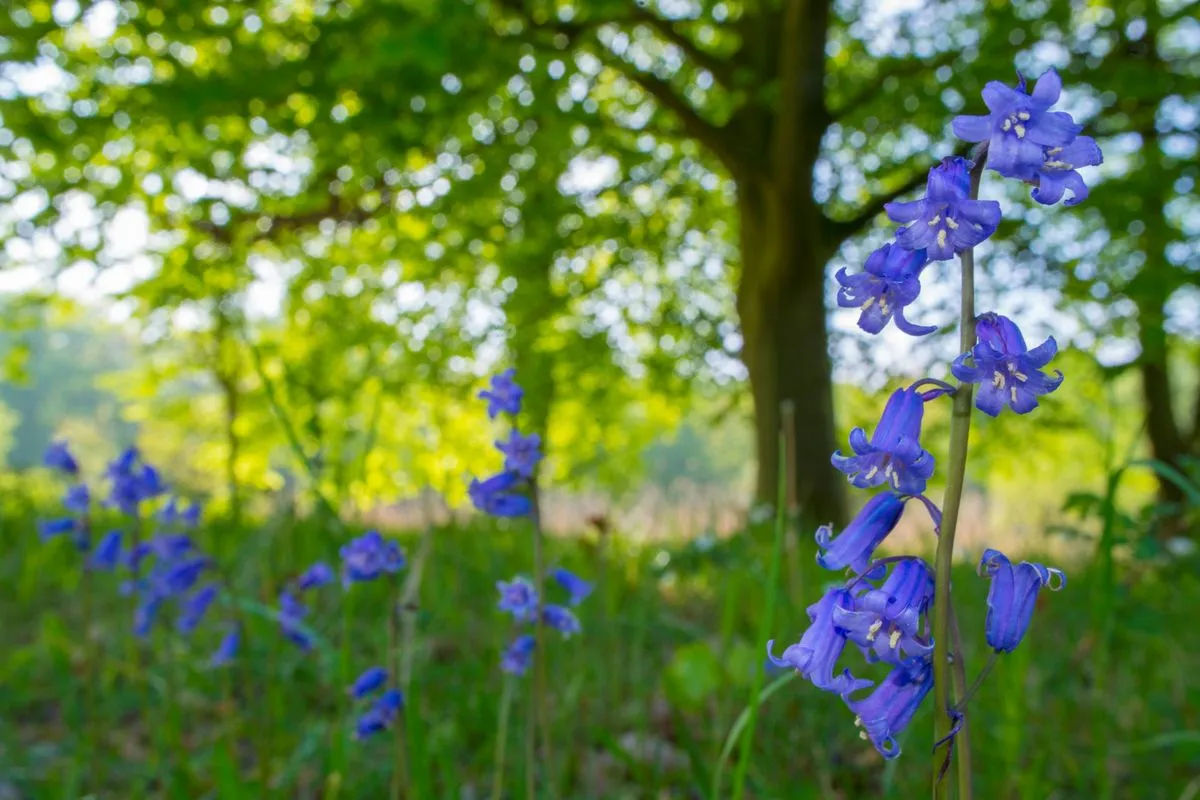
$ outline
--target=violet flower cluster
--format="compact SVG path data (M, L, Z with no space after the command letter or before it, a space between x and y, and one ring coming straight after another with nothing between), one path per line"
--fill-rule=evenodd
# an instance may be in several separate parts
M92 536L93 505L91 492L81 477L81 469L65 441L50 444L42 462L73 480L62 501L68 516L39 523L39 532L43 539L67 535L79 551L89 553L84 569L106 572L125 571L130 576L120 585L121 594L135 598L133 634L146 638L167 610L174 610L176 632L190 637L206 618L221 592L221 583L210 575L214 561L199 549L191 535L199 523L201 509L197 503L183 509L175 496L160 502L169 491L157 468L145 462L135 448L126 449L107 469L108 492L101 505L117 513L124 521L122 527L106 532L93 547ZM241 637L236 625L230 623L210 661L215 667L234 659Z
M511 614L516 624L522 625L534 622L540 613L542 625L561 633L565 639L582 631L581 624L571 608L580 604L593 590L593 585L565 569L560 568L550 571L548 577L568 594L567 605L542 603L533 584L525 578L517 577L508 582L500 581L496 584L500 597L497 608L501 611ZM533 634L520 634L501 655L501 670L509 674L522 675L528 670L537 642Z
M368 738L389 728L395 720L403 706L403 694L397 687L384 688L389 680L389 674L383 667L375 666L364 671L347 690L352 699L359 702L366 701L365 708L357 719L355 729L355 738L360 740Z
M920 443L924 404L957 391L950 385L927 377L892 393L871 436L859 427L850 434L850 451L833 453L832 462L857 489L883 489L870 497L852 522L836 536L829 525L817 530L818 564L833 571L850 570L849 581L835 586L807 610L811 626L777 658L768 642L768 655L775 666L793 668L819 688L839 695L854 713L861 734L887 759L900 755L898 739L933 686L931 614L935 593L935 572L925 560L914 556L874 557L877 549L896 526L908 501L916 498L928 508L936 534L942 514L923 493L934 471L935 459ZM868 256L862 273L837 272L839 306L859 309L859 327L876 335L892 320L905 333L924 336L937 328L910 323L905 310L920 296L920 274L931 261L947 260L983 242L996 231L1002 215L999 203L974 198L971 174L976 165L965 158L951 156L930 169L924 198L885 205L889 218L900 225L893 240ZM1022 77L1015 89L992 81L982 92L989 115L957 117L952 125L956 135L970 142L987 142L976 154L995 172L1032 184L1034 200L1049 206L1071 191L1067 206L1083 201L1089 193L1077 169L1102 163L1099 148L1066 113L1050 110L1061 94L1061 78L1052 70L1042 75L1029 95ZM1030 350L1014 321L990 311L975 320L977 345L954 360L950 370L962 384L980 384L975 406L992 417L1006 408L1024 415L1061 384L1063 375L1044 371L1058 349L1053 337ZM1012 652L1027 631L1039 590L1065 586L1063 572L1025 561L1015 565L1001 552L989 549L982 556L979 570L991 579L985 625L987 643L997 653ZM884 663L890 671L878 685L838 665L846 649L859 651L866 663Z

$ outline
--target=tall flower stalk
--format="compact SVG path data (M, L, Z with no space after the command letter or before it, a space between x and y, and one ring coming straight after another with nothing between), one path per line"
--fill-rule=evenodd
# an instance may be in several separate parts
M1061 94L1061 81L1053 69L1040 77L1030 94L1022 77L1015 88L993 81L982 91L989 115L956 117L952 130L962 139L981 143L971 159L948 157L930 169L924 198L887 204L887 215L900 226L893 241L869 256L861 273L837 272L839 306L859 309L859 327L876 335L893 321L901 332L922 337L936 328L910 323L905 310L919 299L922 272L931 262L960 259L960 354L950 367L958 385L926 377L892 393L871 436L858 427L850 434L850 453L836 452L831 461L857 489L877 490L850 525L835 537L830 525L817 530L818 564L830 570L849 570L850 578L807 609L812 625L777 658L767 649L774 664L793 668L817 687L840 696L855 714L855 724L886 760L901 755L897 739L928 694L936 698L932 792L935 800L950 796L950 783L943 780L953 748L957 751L959 800L971 799L970 752L964 735L966 706L998 658L1017 646L1029 626L1038 591L1066 585L1062 572L1026 561L1014 566L1004 554L989 549L982 554L979 571L991 579L985 633L994 655L968 689L951 585L955 538L966 473L972 406L993 417L1006 410L1025 415L1062 384L1062 374L1043 372L1058 349L1053 337L1030 349L1014 321L994 312L975 314L975 247L994 234L1002 218L999 202L978 199L985 167L1033 186L1032 199L1050 206L1071 192L1065 206L1085 200L1089 191L1076 169L1102 163L1099 148L1066 113L1050 110ZM875 557L876 550L894 529L906 504L916 498L928 509L938 542L933 566L916 556ZM941 510L923 494L935 468L935 457L920 444L924 404L952 395L953 408L944 500ZM858 650L868 663L887 664L890 673L878 684L837 667L844 651Z

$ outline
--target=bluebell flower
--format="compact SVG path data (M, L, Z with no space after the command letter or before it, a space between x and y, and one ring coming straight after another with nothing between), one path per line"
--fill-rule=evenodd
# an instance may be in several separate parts
M863 729L860 733L861 737L870 741L885 759L892 759L900 755L901 750L895 739L910 723L915 712L933 687L933 675L930 657L914 657L895 665L885 680L866 697L856 700L844 695L845 702L856 715L855 724Z
M878 589L870 586L855 596L851 605L835 607L833 617L834 625L843 630L848 639L861 649L869 662L880 661L899 664L903 654L910 656L927 655L932 651L932 641L920 638L921 621L934 601L934 573L922 558L911 557L895 562L887 579Z
M580 578L564 568L557 568L551 572L551 578L567 591L569 595L569 604L574 606L578 605L591 594L594 588L592 584Z
M961 381L980 384L975 405L986 414L995 417L1007 406L1019 414L1029 413L1039 405L1037 398L1056 390L1063 381L1062 373L1056 370L1052 377L1041 371L1057 352L1057 343L1052 336L1033 350L1029 350L1019 329L1009 318L993 313L984 313L977 319L976 330L979 342L970 353L960 355L952 364L952 374Z
M355 699L361 699L373 693L385 684L389 678L386 668L375 666L367 669L359 676L348 690L349 694Z
M896 237L900 246L913 251L924 250L930 260L948 260L958 253L978 245L994 233L1002 217L999 202L970 199L970 162L960 157L949 157L931 169L928 176L926 197L916 201L887 203L885 209L890 219L909 226L897 230Z
M203 619L209 608L218 596L218 586L214 584L209 584L196 591L184 601L177 622L177 630L182 634L186 635L192 633Z
M179 596L191 590L206 569L211 567L213 562L209 557L197 556L156 567L151 579L156 583L156 589L166 596Z
M1046 148L1067 147L1083 129L1067 113L1048 110L1059 100L1063 83L1055 70L1050 69L1037 80L1032 94L1025 94L1025 80L1021 76L1015 89L999 81L988 82L981 95L990 113L982 116L960 115L952 121L952 130L958 138L971 142L988 141L987 166L1004 176L1024 180L1033 180L1044 165Z
M230 663L236 655L240 645L240 630L235 624L226 634L222 639L217 649L213 654L210 660L210 666L217 667Z
M530 582L523 578L518 577L509 582L497 581L496 587L500 594L498 609L507 613L511 613L518 622L525 622L534 620L537 614L538 596L535 588Z
M540 436L535 433L528 436L522 436L515 428L510 431L509 439L505 441L497 441L495 445L499 451L505 455L504 470L526 479L532 478L537 465L543 456L540 451L541 441Z
M156 620L163 601L161 597L152 594L144 597L135 608L133 634L141 639L147 636Z
M834 610L838 607L851 607L853 600L851 593L844 587L837 587L830 590L816 603L808 607L807 612L811 623L801 637L798 643L788 646L779 658L773 655L773 640L767 643L767 655L775 665L794 669L820 689L843 695L872 685L872 681L854 678L848 668L838 675L834 675L834 668L845 647L847 640L843 632L833 624Z
M307 608L289 592L285 590L279 596L280 607L277 617L282 631L285 636L303 650L306 651L312 649L312 640L303 627L303 620L307 613Z
M832 465L847 475L852 485L858 488L870 488L887 483L899 493L914 495L921 494L934 470L934 457L920 445L919 439L923 415L923 399L919 391L909 388L896 390L888 400L878 425L869 441L863 429L855 427L848 438L854 455L846 456L839 451L832 456Z
M483 481L473 480L468 488L468 495L477 509L492 516L501 517L515 517L529 515L532 510L532 501L527 495L516 493L514 490L524 485L524 481L517 473L505 471Z
M524 675L532 662L532 655L536 647L536 638L532 635L527 634L517 637L503 653L500 667L503 672L515 675Z
M1004 554L994 549L986 549L982 556L978 571L991 579L987 601L988 608L985 625L987 642L996 652L1009 653L1018 646L1029 627L1039 591L1045 586L1055 592L1066 585L1066 577L1062 571L1039 564L1024 561L1014 566Z
M815 539L821 550L817 555L817 563L828 570L841 570L849 567L857 574L862 574L867 568L877 547L895 527L904 512L905 500L889 491L873 496L864 506L849 525L835 538L830 525L821 526L816 533Z
M76 514L85 514L89 511L90 505L90 493L86 484L79 484L69 487L63 499L63 505L66 510Z
M60 440L51 443L47 448L43 457L43 465L49 468L61 471L73 476L79 475L79 465L71 453L68 443Z
M306 591L332 583L335 577L333 569L327 564L323 562L316 562L303 572L296 580L296 588L300 591Z
M165 493L167 488L158 471L150 465L141 462L137 449L130 447L108 466L108 474L111 483L110 492L107 503L128 516L136 516L139 512L141 503Z
M157 516L159 521L165 526L192 529L198 526L202 509L199 503L193 502L185 509L181 509L178 497L171 497L158 512Z
M70 533L78 549L85 551L90 548L90 542L86 535L86 527L82 521L73 517L67 517L48 520L42 520L37 523L39 536L43 541Z
M355 738L361 740L387 729L395 719L403 705L403 694L397 689L389 689L378 698L372 707L361 715L356 724Z
M479 393L479 397L488 401L487 411L489 418L494 419L501 413L515 415L520 412L524 390L514 381L515 370L510 368L499 374L492 377L490 390L484 390Z
M938 327L914 325L905 318L904 308L916 300L921 290L919 275L929 262L924 250L909 250L894 243L887 243L869 255L865 262L863 272L850 275L844 267L835 275L839 285L837 301L841 308L861 308L858 326L869 333L879 334L894 317L897 328L910 335L921 336L934 332Z
M89 567L95 570L110 571L114 570L120 561L123 533L117 529L109 532L102 538L89 559Z
M1087 136L1078 136L1072 143L1063 147L1045 148L1045 161L1035 177L1037 185L1031 192L1032 198L1038 203L1052 205L1060 200L1068 189L1072 192L1072 197L1063 203L1067 206L1075 206L1089 196L1089 189L1077 169L1086 166L1095 166L1103 163L1103 156L1095 140Z
M348 587L352 582L362 582L374 580L384 574L394 574L404 567L405 559L397 542L385 540L376 530L371 530L341 547L343 585Z
M581 631L581 625L577 617L569 608L554 604L547 604L542 607L542 623L548 627L562 633L565 639Z

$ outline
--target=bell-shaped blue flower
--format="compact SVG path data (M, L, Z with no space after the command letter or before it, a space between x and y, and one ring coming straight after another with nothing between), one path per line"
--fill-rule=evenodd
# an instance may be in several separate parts
M515 381L515 370L510 368L492 377L490 389L481 391L478 396L488 402L487 411L489 418L494 419L501 413L515 415L520 412L524 391Z
M1100 165L1103 161L1103 156L1095 140L1087 136L1078 136L1072 143L1063 147L1045 148L1045 161L1035 177L1037 185L1031 192L1032 198L1038 203L1052 205L1060 200L1068 189L1073 196L1063 203L1067 206L1074 206L1086 199L1090 190L1077 170L1079 167Z
M898 664L904 656L928 655L932 650L932 641L920 638L922 618L934 601L934 573L923 559L912 557L895 562L887 579L879 588L870 586L855 596L852 605L835 608L833 623L845 632L848 639L859 647L870 662L881 661Z
M894 243L887 243L869 255L865 262L863 272L850 275L844 267L837 272L836 278L840 286L837 297L838 305L843 308L861 308L858 326L869 333L879 334L893 318L900 330L910 335L919 336L935 332L936 326L915 325L906 319L904 309L916 300L921 290L919 275L929 262L924 250L909 250Z
M73 476L79 475L79 465L71 452L68 443L60 440L51 443L47 448L43 457L43 465L51 469L58 470Z
M240 645L240 630L237 626L233 626L222 639L210 660L210 666L217 667L230 663L235 657Z
M218 587L214 584L209 584L195 591L183 604L177 622L177 630L182 634L186 635L192 633L198 626L203 619L209 608L215 600L218 594Z
M845 647L847 640L844 634L833 622L834 610L839 607L851 607L853 602L852 594L842 586L828 591L820 601L808 607L807 612L811 623L798 642L786 648L780 657L773 656L773 641L767 643L767 655L775 666L795 669L805 678L821 689L841 695L872 685L872 681L854 678L848 669L837 675L834 674L834 668Z
M280 606L277 616L282 634L306 652L312 648L312 639L303 627L303 620L307 613L307 609L291 592L285 591L278 596Z
M66 510L76 514L85 514L89 511L90 505L90 493L86 484L78 484L73 486L69 487L63 498L63 505Z
M902 494L915 495L921 494L934 470L934 457L920 445L919 439L923 415L924 402L920 392L912 388L896 390L889 399L870 441L861 427L852 430L849 439L854 455L846 456L839 451L832 456L832 465L847 475L852 485L858 488L871 488L886 483Z
M386 730L396 718L400 709L403 705L403 694L395 688L384 691L371 707L357 719L355 738L360 740Z
M324 562L316 562L304 571L296 580L296 587L298 591L307 591L332 583L335 577L333 569Z
M515 675L524 675L531 664L532 656L536 646L536 638L532 635L526 634L520 636L512 642L502 655L500 667L503 672Z
M366 669L347 691L355 699L361 699L373 693L384 685L388 679L387 669L377 666Z
M981 95L990 113L982 116L960 115L952 121L953 132L958 138L971 142L988 141L987 166L1004 176L1031 181L1043 167L1046 148L1067 147L1083 129L1067 113L1050 111L1061 95L1062 79L1052 68L1039 77L1031 94L1026 94L1024 77L1020 78L1016 89L998 81L988 82Z
M515 620L519 622L533 621L537 617L538 596L533 584L523 578L518 577L509 582L497 581L496 587L500 594L498 609L512 614Z
M582 630L579 620L571 610L563 606L554 604L545 604L542 609L542 623L552 629L559 631L566 639Z
M577 606L592 593L594 586L590 583L585 581L564 568L556 568L551 573L551 578L569 593L569 605Z
M873 496L864 506L852 521L838 536L834 537L831 524L822 526L816 532L815 539L821 550L817 555L817 562L826 569L841 570L849 567L857 574L861 574L866 570L876 548L895 527L904 512L905 500L889 491Z
M976 330L979 341L970 353L960 355L952 364L952 372L960 381L980 384L975 405L986 414L995 417L1007 406L1017 413L1024 414L1038 408L1038 397L1054 391L1063 381L1062 373L1056 370L1052 377L1041 371L1057 353L1057 345L1052 336L1033 350L1029 350L1019 329L1013 321L999 314L985 313L977 319Z
M343 584L346 588L352 583L374 580L384 574L394 574L404 567L405 559L402 551L397 542L385 540L378 531L371 530L347 543L339 551L342 561L342 576Z
M1044 587L1056 591L1066 586L1066 577L1062 571L1039 564L1023 561L1015 566L1003 553L993 549L986 549L982 556L978 571L991 579L987 600L988 608L985 625L987 643L997 652L1008 653L1016 648L1028 630L1039 591Z
M495 445L499 451L505 455L504 468L505 472L514 473L521 478L530 479L542 457L540 450L541 442L540 436L536 433L525 436L521 435L515 428L511 430L508 440L502 441L497 441Z
M94 570L109 571L114 570L120 561L122 541L122 532L117 529L106 534L100 541L92 553L88 563L89 567Z
M477 509L492 516L501 517L515 517L529 515L532 510L532 500L527 496L514 491L524 485L525 481L518 473L506 470L483 481L473 480L468 488L468 495Z
M884 207L890 219L908 226L897 230L896 237L900 246L913 251L924 250L930 260L946 260L961 252L979 244L994 233L1001 219L999 202L970 199L970 162L960 157L949 157L931 169L928 176L926 197L916 201L887 203Z
M870 741L885 759L892 759L900 755L901 750L895 739L906 728L921 703L933 687L933 676L930 657L913 657L894 666L886 679L867 696L858 700L844 697L846 703L856 715L855 725L862 728L859 736Z

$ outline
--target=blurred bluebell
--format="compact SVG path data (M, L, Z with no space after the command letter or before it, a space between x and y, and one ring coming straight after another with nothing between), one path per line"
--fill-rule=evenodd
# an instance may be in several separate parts
M983 100L990 113L982 116L960 115L952 121L952 130L958 138L971 142L987 142L987 166L1006 177L1032 181L1043 167L1047 148L1061 148L1069 146L1082 129L1067 113L1048 110L1059 100L1063 82L1055 70L1050 69L1039 77L1031 94L1026 94L1025 79L1020 75L1016 89L998 81L987 82L982 92Z
M77 484L68 488L63 499L63 507L70 512L77 514L84 514L88 512L90 508L90 493L88 487L84 484Z
M173 496L158 510L157 517L160 523L167 527L192 529L198 526L202 509L200 504L196 502L190 503L187 508L181 508L179 498Z
M361 699L366 696L373 693L385 684L388 679L388 671L382 667L376 666L367 669L357 678L348 690L349 694L355 699Z
M951 367L954 376L961 381L980 384L975 405L986 414L995 417L1007 406L1020 415L1038 408L1038 398L1057 389L1064 379L1057 369L1052 377L1042 371L1057 352L1057 344L1052 336L1030 351L1019 329L1013 321L999 314L986 313L979 316L975 327L979 342L971 351L956 358Z
M139 638L147 636L156 620L163 601L161 597L151 594L143 596L135 608L133 632Z
M500 667L503 672L516 675L523 675L528 669L532 660L532 655L536 647L536 638L528 633L517 637L503 653Z
M540 451L541 443L541 437L536 433L524 436L514 428L510 432L508 440L496 441L495 446L505 456L504 470L526 479L531 479L542 456Z
M513 491L525 485L525 481L517 473L506 471L493 476L483 481L473 480L468 488L468 495L476 508L489 515L499 517L513 517L529 515L532 510L532 501L528 496Z
M886 760L900 756L901 749L895 739L908 726L916 710L934 685L930 657L913 657L895 665L883 682L864 698L856 700L844 695L845 702L856 715L855 724L863 729L860 733L861 738L869 740Z
M501 595L497 606L499 610L512 614L518 622L533 621L537 616L538 598L537 593L531 582L521 577L517 577L510 581L498 581L495 586Z
M478 396L488 402L487 411L489 418L494 419L501 413L515 415L520 413L523 390L515 381L515 370L510 368L492 377L490 389L481 391Z
M105 571L111 571L115 569L120 561L123 535L121 531L115 530L107 533L99 542L89 558L88 564L91 569Z
M542 608L542 623L548 627L562 633L566 639L582 630L581 625L575 614L568 608L555 604L545 604Z
M73 476L79 475L79 465L70 451L68 443L60 440L51 443L47 448L43 457L43 465L49 468L61 471Z
M307 608L290 592L285 590L279 594L279 610L277 616L282 633L291 641L305 651L312 649L312 639L303 628L303 620L307 613Z
M946 260L963 251L976 246L994 233L1001 219L999 202L970 199L970 162L960 157L949 157L931 169L928 176L926 197L916 201L887 203L885 207L888 215L895 222L909 224L895 233L899 246L913 251L924 250L930 260Z
M73 542L78 550L85 552L90 549L90 540L87 534L87 528L83 521L74 517L66 517L39 521L37 525L40 538L44 541L66 534L70 534Z
M316 562L304 571L296 580L296 588L300 591L306 591L332 583L336 577L332 568L324 562Z
M871 334L879 334L894 317L898 329L910 335L921 336L937 331L937 326L921 326L908 322L903 309L918 298L921 288L919 276L929 261L924 250L908 250L894 243L887 243L870 254L865 261L863 272L851 274L843 267L835 275L840 286L837 296L838 305L843 308L861 308L858 326Z
M854 592L853 604L834 608L833 624L845 632L846 637L861 649L869 662L880 661L898 663L903 656L928 655L932 650L932 642L927 635L921 639L921 621L932 604L934 595L934 572L922 558L910 557L893 563L888 579L878 589L866 584L863 590Z
M177 622L177 630L181 633L186 635L192 633L203 619L209 608L218 596L219 590L217 584L208 584L194 592L188 597L184 599Z
M210 660L210 666L217 667L230 663L235 658L240 645L240 628L234 624L222 639L217 649L213 654Z
M847 640L843 632L834 625L833 617L836 607L852 607L853 599L851 592L840 586L830 590L816 603L807 608L810 624L797 643L787 647L779 658L773 655L773 640L767 643L767 655L776 666L794 668L805 678L821 689L841 695L872 685L871 681L854 678L847 668L839 675L834 674L835 666L845 647Z
M816 532L815 539L821 550L816 557L817 563L828 570L841 570L849 567L857 574L862 574L867 568L877 547L893 530L903 514L906 501L891 491L886 491L872 497L843 531L834 538L832 525L822 525Z
M357 719L355 738L362 740L387 729L394 721L403 705L403 696L399 689L391 688L382 693L374 702L371 707Z
M846 456L839 451L830 458L834 466L848 476L852 485L861 488L871 488L887 482L899 493L915 495L921 494L934 470L934 457L919 443L924 402L920 392L912 388L895 390L889 399L874 433L869 441L863 429L855 427L848 438L854 455Z
M578 605L591 594L594 588L592 584L580 578L564 568L557 568L551 571L551 578L569 593L569 605L574 606Z
M395 541L385 540L377 530L371 530L354 539L340 549L340 554L342 561L342 585L348 587L351 583L371 581L385 574L394 574L404 567L405 560L402 550Z
M1056 591L1066 586L1066 577L1062 571L1039 564L1023 561L1014 566L1005 554L993 549L986 549L979 565L980 573L991 579L987 600L988 608L985 625L987 642L996 652L1009 653L1018 646L1029 627L1039 591L1044 587Z
M141 461L137 449L132 447L127 449L109 465L107 473L110 481L110 492L106 503L129 516L136 516L140 513L141 503L164 494L167 488L160 475L154 467Z

